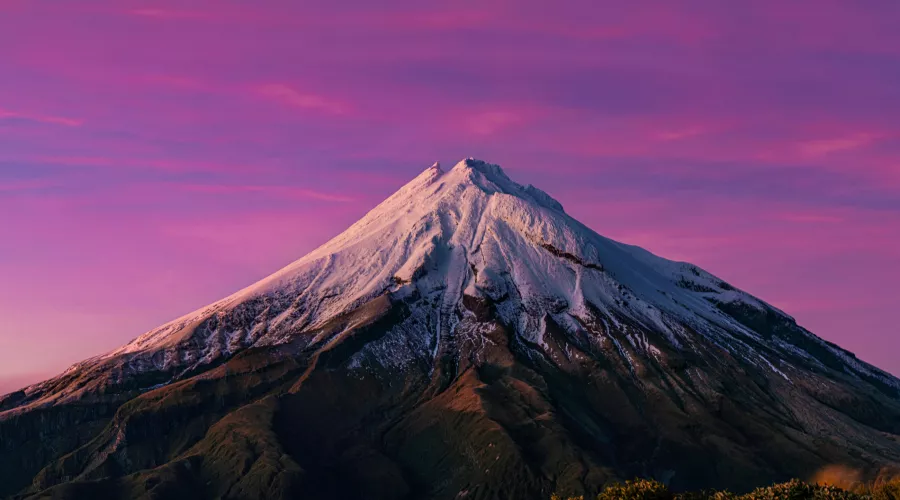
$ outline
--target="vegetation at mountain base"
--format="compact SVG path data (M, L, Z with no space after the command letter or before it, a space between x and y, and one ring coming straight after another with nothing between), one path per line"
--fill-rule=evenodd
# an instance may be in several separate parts
M838 476L837 481L838 485L829 482L812 484L795 479L788 482L760 488L746 494L736 494L726 491L711 491L680 493L675 493L658 481L641 479L608 485L595 499L599 500L900 500L900 476L889 479L877 479L870 483L860 483L858 479ZM585 500L585 496L568 496L553 494L550 500ZM826 470L824 475L829 475Z

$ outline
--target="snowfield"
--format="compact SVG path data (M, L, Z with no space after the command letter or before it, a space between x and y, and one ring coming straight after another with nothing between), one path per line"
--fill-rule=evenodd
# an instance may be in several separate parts
M794 322L789 316L691 264L666 260L642 249L602 237L566 214L562 205L542 190L513 182L499 166L468 158L445 171L435 163L338 236L274 274L222 300L148 332L111 353L75 365L70 371L113 361L124 364L122 376L152 370L191 369L252 346L281 344L304 332L316 332L334 319L388 294L394 300L419 296L409 321L428 326L418 346L390 345L390 339L371 347L387 366L402 366L407 359L423 354L409 351L423 348L431 358L439 357L444 340L457 333L476 343L486 341L469 326L465 332L455 331L462 320L467 326L464 295L492 301L503 323L511 326L524 341L543 346L548 319L570 332L580 332L587 324L602 324L601 331L639 327L660 334L655 340L637 331L627 336L631 353L613 335L595 342L613 344L634 368L633 352L659 357L663 341L669 350L695 349L697 334L725 351L791 383L790 357L821 365L821 361L801 347L781 338L767 339L723 310L723 305L751 314L773 315L780 321ZM806 332L808 341L842 359L847 373L875 378L897 388L896 379ZM763 343L771 350L767 355L752 346ZM311 342L325 340L321 331Z

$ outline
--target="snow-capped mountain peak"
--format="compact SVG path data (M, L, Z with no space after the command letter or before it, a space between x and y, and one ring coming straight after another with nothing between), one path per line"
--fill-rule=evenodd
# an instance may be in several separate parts
M444 171L438 164L426 169L338 236L278 272L226 298L151 331L111 353L79 363L59 376L0 399L0 496L18 491L93 492L96 498L112 492L204 492L211 497L272 497L272 484L319 498L356 498L374 491L395 493L384 498L453 499L470 490L470 498L539 498L551 491L592 492L609 479L651 474L684 488L756 486L761 478L806 477L828 463L878 467L900 464L900 381L800 327L791 317L691 264L670 261L595 233L564 212L560 203L539 189L512 181L499 166L469 158ZM342 483L353 483L354 491L334 491Z
M449 339L475 327L466 323L469 299L491 303L499 322L509 326L523 341L543 346L550 322L576 336L597 328L656 332L654 339L641 334L629 340L650 356L699 348L700 343L711 342L737 357L746 358L790 383L788 354L816 359L799 344L808 345L847 366L847 370L895 385L896 380L806 332L801 338L771 340L754 330L744 317L770 317L793 324L788 316L697 267L660 258L644 250L604 238L567 215L558 201L536 187L514 183L499 166L467 157L445 172L436 162L339 235L283 269L233 295L144 334L122 348L85 363L124 362L126 373L153 370L181 372L211 363L251 346L276 345L301 339L314 345L336 334L325 326L381 298L408 305L411 318L428 327L417 332L417 344L384 351L382 364L398 366L425 353L436 358ZM760 351L760 344L773 350L768 355Z

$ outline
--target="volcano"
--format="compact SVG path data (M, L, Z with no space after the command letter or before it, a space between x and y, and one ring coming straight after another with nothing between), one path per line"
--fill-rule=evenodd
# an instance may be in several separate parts
M207 498L546 499L553 493L592 494L609 481L647 476L677 489L722 488L741 490L794 477L807 478L825 465L838 464L868 470L900 464L900 381L802 328L789 315L693 265L667 260L640 248L604 238L566 214L563 205L538 188L513 182L498 165L467 158L446 171L435 163L337 237L278 272L233 295L155 329L112 352L76 364L57 377L0 398L0 496L48 498Z

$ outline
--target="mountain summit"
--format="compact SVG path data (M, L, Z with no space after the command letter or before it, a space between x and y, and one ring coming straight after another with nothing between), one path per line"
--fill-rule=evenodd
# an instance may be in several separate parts
M274 274L233 295L144 334L116 351L74 365L61 376L0 398L0 494L44 492L58 498L152 494L196 498L548 498L551 492L590 493L613 478L655 477L677 488L724 487L739 489L797 476L804 477L833 462L870 469L900 463L900 381L797 325L791 317L691 264L670 261L600 236L565 213L563 205L538 188L513 182L499 166L469 158L445 172L436 162L334 239Z

